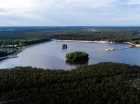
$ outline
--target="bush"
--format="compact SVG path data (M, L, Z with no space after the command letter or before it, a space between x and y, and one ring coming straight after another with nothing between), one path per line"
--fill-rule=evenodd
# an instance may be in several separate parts
M75 62L80 61L84 61L89 59L88 57L89 55L87 53L83 52L76 51L78 52L72 52L67 54L66 57L67 62L68 61Z

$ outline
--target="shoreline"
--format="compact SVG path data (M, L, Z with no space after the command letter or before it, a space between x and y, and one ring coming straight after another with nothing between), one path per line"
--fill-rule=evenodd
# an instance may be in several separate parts
M129 42L125 42L121 43L117 42L110 42L106 40L107 41L104 40L103 42L102 40L100 41L95 40L95 41L81 40L61 40L53 39L57 42L81 42L85 43L83 42L88 43L98 43L111 44L118 44L116 43L123 44L128 44L132 46L139 47L140 47L140 44L136 44Z
M110 44L108 43L113 44L113 42L105 41L95 41L97 40L93 41L83 40L61 40L53 39L57 42L79 42L92 43L106 43Z
M136 44L129 42L125 42L123 43L128 44L135 47L140 47L140 44Z
M17 58L18 57L17 54L18 54L25 49L33 46L36 45L43 43L45 42L40 42L42 43L31 44L33 45L28 45L19 49L15 52L6 56L2 57L0 57L0 61L1 60L12 58ZM48 42L53 40L48 40L50 41L45 41Z

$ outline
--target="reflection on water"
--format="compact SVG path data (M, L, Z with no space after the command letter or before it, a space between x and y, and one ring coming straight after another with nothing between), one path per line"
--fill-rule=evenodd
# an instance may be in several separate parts
M88 64L88 60L75 61L75 62L70 61L66 60L66 62L65 60L66 64L71 65L79 65L84 64Z
M108 61L125 63L132 64L140 65L140 57L139 52L140 54L140 48L133 48L123 49L122 48L128 47L130 45L124 44L111 44L93 43L89 43L71 42L61 42L52 41L48 42L36 45L33 46L25 49L20 53L18 54L18 58L16 58L6 59L0 62L0 68L11 68L17 66L29 66L41 68L58 69L70 69L75 68L75 67L80 65L81 64L94 64L100 62L108 62ZM74 51L83 51L89 54L89 61L88 61L81 63L74 63L76 64L66 62L65 57L66 54ZM111 52L105 51L99 51L99 49L103 49L104 48L121 48L122 50L110 51ZM68 45L68 49L67 50L63 50L62 48L62 44L66 44Z

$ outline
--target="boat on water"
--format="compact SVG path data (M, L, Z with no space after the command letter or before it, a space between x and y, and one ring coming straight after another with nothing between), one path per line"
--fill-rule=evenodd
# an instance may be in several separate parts
M104 49L98 49L101 51L115 51L117 49L113 48L108 48Z

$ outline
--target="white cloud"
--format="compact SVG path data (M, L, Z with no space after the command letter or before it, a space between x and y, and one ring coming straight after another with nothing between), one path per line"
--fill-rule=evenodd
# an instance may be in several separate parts
M32 4L31 0L0 0L0 8L3 9L10 11L25 11L23 10L27 11L25 10L30 9L32 8Z
M129 21L127 22L132 21L139 21L140 20L139 17L140 19L140 14L132 14L134 15L129 15L115 18L112 18L112 20L119 21Z
M135 15L139 13L140 13L140 7L135 7L131 8L130 6L136 5L140 4L140 0L128 0L124 1L120 0L0 0L0 21L4 21L0 24L3 25L52 25L115 25L120 23L120 25L126 25L122 23L124 22L118 22L120 21L127 20L129 24L138 24L139 19L139 15ZM134 15L133 17L129 17L129 21L127 17L130 15ZM137 18L135 21L135 17Z
M130 0L125 4L130 5L140 5L140 0Z

